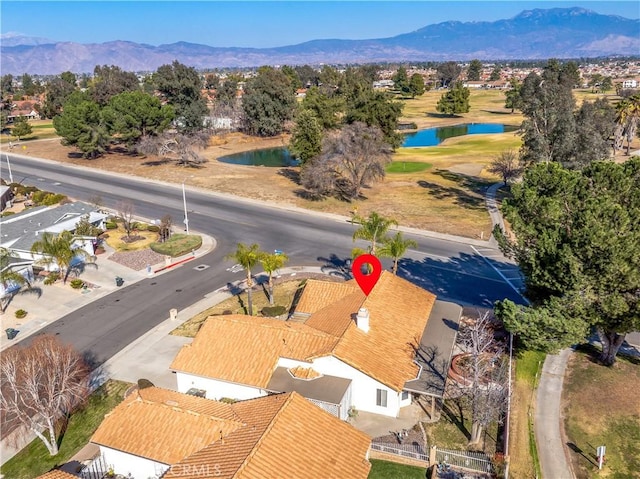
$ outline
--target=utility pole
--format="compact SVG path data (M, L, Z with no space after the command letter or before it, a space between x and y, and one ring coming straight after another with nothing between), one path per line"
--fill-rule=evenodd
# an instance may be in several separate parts
M189 233L189 226L187 208L186 199L185 188L185 184L186 178L185 178L182 183L182 193L183 197L184 213L184 222L187 236Z

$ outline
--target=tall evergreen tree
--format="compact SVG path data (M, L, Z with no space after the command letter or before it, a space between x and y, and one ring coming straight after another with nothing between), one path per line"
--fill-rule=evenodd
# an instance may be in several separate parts
M550 61L541 76L533 72L526 77L521 89L522 109L525 119L522 125L523 137L523 144L521 152L524 161L529 164L539 162L546 162L557 161L561 163L571 162L577 135L574 113L575 107L575 100L572 94L570 80L562 76L558 63Z
M425 84L422 75L416 73L411 76L409 83L409 90L412 98L423 95L425 91Z
M397 132L399 118L402 112L403 104L392 99L388 92L375 91L371 88L361 90L347 102L347 107L344 120L346 124L352 124L358 122L366 124L367 126L379 128L383 133L385 141L394 149L400 146L402 142L402 135Z
M502 304L503 319L511 328L533 344L543 344L551 329L558 335L550 344L560 347L582 341L588 326L598 331L603 346L600 358L603 364L612 365L626 334L640 328L640 202L640 156L621 164L605 161L593 162L581 170L569 170L556 163L537 164L527 170L522 183L511 186L513 198L506 201L505 212L517 239L510 243L497 231L503 251L515 257L525 278L526 295L532 302L532 310L521 310L506 302Z
M463 86L462 82L456 82L456 84L441 97L436 106L437 111L452 116L461 113L466 113L469 111L470 107L469 101L470 93L469 89Z
M153 76L153 80L158 90L166 101L175 108L176 122L180 130L187 132L199 131L204 128L204 118L208 111L206 103L201 94L203 84L198 73L195 68L184 65L175 60L172 64L159 67Z
M121 93L111 98L107 106L103 109L102 114L111 134L117 134L118 138L130 146L136 143L145 136L154 136L163 132L170 124L174 117L174 109L169 105L162 105L158 98L139 91Z
M285 122L293 117L296 101L294 93L289 78L281 71L268 67L264 67L259 71L258 75L247 83L242 101L242 105L246 118L246 129L249 134L266 137L278 135L284 131Z
M323 136L321 127L313 111L309 110L302 110L297 116L291 139L289 145L289 149L294 156L299 159L302 165L321 153Z
M479 81L483 66L479 60L475 59L471 61L467 70L467 80L472 81Z
M111 139L99 105L90 99L87 94L78 91L71 94L65 103L63 112L53 119L53 125L58 135L62 137L62 144L77 147L83 154L84 158L95 158L105 152Z
M400 66L397 71L393 78L394 84L394 88L398 91L403 94L409 94L409 80L407 74L406 68L404 66Z

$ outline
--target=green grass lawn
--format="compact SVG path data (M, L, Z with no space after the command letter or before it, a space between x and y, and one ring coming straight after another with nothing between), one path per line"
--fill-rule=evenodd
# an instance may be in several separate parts
M55 456L50 456L46 448L38 438L33 441L9 461L0 467L1 472L5 479L32 479L55 467L65 463L85 445L103 420L105 415L122 401L124 393L130 384L118 381L109 381L92 395L83 409L75 413L69 421L67 429L60 441L59 453Z
M571 358L564 386L563 397L566 407L564 411L566 433L572 462L578 479L597 477L617 479L638 477L640 469L640 403L637 392L640 388L640 360L620 357L613 367L602 366L594 360L597 354L595 348L587 347L577 351ZM601 471L597 470L596 447L606 445L606 463Z
M202 238L198 235L173 234L168 241L162 243L156 242L151 244L150 247L155 252L173 257L180 256L191 252L199 248L202 243Z
M426 468L404 465L377 459L370 459L372 467L368 476L368 479L424 479L426 476Z
M539 379L539 374L546 356L546 353L537 351L521 351L516 356L516 380L521 380L532 386L537 386L537 379Z
M423 162L394 161L385 168L387 173L414 173L423 171L428 169L432 167L431 163Z

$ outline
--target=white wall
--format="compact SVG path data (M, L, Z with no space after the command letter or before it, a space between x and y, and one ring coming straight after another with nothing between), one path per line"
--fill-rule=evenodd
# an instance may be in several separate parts
M338 359L331 356L324 357L315 359L312 363L308 363L285 358L280 358L277 366L290 368L298 365L304 367L311 367L316 371L323 374L350 379L351 379L351 405L360 411L364 411L394 417L398 416L400 407L399 403L400 394ZM387 407L376 406L376 389L387 390Z
M161 463L155 461L130 454L100 445L100 450L108 467L113 467L113 472L126 476L131 473L131 477L138 479L145 479L155 477L160 477L165 471L169 469L169 465Z
M201 389L206 391L206 398L211 399L229 398L241 400L256 398L267 395L266 391L255 387L197 376L177 371L176 373L177 389L180 392L185 393L191 388Z

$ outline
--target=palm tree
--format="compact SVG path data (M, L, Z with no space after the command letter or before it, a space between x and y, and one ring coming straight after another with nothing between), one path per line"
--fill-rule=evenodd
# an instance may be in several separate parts
M247 278L248 314L253 316L252 299L252 289L253 285L251 269L255 266L262 256L263 254L260 250L260 246L255 243L249 246L243 243L238 243L236 251L227 255L225 259L235 260L238 263L246 270Z
M16 256L6 248L0 247L0 282L4 287L5 291L10 285L15 284L19 285L21 287L26 285L31 290L31 285L27 278L21 274L12 270L9 268L10 258ZM10 301L12 294L5 294L0 301L0 313L4 313Z
M81 248L74 248L73 244L74 236L68 231L63 231L57 235L47 232L43 233L42 239L32 244L31 251L32 255L39 254L43 256L38 262L48 266L53 264L57 265L65 283L69 272L69 268L76 257L80 256L86 259L91 258L91 255Z
M417 242L410 239L404 239L401 232L397 232L395 236L386 238L379 251L380 256L392 257L394 261L392 271L395 276L397 274L398 264L398 260L406 254L406 252L409 248L417 246Z
M264 253L259 260L264 270L268 275L268 288L270 305L274 306L273 283L273 273L284 266L289 259L284 253Z
M637 124L640 117L640 94L635 94L628 98L622 100L616 105L617 115L616 119L617 127L615 135L615 141L616 149L620 149L625 138L627 142L627 149L626 154L630 155L630 146L636 134Z
M383 241L389 229L393 225L398 226L397 221L393 219L384 217L373 211L366 219L361 217L355 216L353 221L360 223L360 227L353 233L353 242L357 239L363 239L371 242L369 249L370 254L375 255L377 243Z

